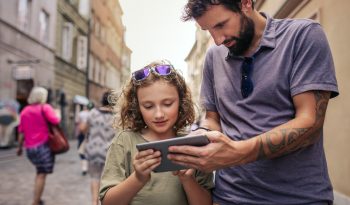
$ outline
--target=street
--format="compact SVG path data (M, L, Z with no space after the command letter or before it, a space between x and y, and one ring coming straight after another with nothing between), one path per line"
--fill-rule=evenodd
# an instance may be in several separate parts
M72 141L70 141L70 149L67 153L61 154L56 156L56 162L53 174L48 175L42 199L45 201L45 205L87 205L91 204L90 184L89 175L82 176L80 169L80 163L75 140ZM35 172L35 168L26 157L25 152L21 157L17 157L15 147L10 149L0 149L0 205L31 205L33 196L33 192Z

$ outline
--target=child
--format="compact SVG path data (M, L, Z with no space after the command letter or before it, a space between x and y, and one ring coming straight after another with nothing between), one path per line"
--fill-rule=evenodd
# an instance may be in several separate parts
M136 205L141 204L194 205L212 204L210 189L213 188L212 174L205 174L191 169L174 172L168 172L156 173L151 171L159 165L161 160L159 151L147 150L138 152L136 148L136 144L153 141L166 139L181 135L180 131L187 126L193 123L194 119L194 110L190 92L181 75L175 70L171 64L162 61L161 63L153 63L140 70L133 73L132 78L124 90L122 97L124 97L120 112L120 124L123 129L129 128L121 133L114 139L108 151L104 170L101 179L100 198L103 205L129 204Z

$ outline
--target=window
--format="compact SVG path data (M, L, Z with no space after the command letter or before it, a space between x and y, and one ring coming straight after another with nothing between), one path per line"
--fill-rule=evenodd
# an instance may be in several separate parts
M73 31L73 27L72 23L68 22L66 22L63 24L62 35L62 56L65 60L70 61L72 57L72 53Z
M93 81L99 83L100 75L100 62L98 58L95 58L95 63L94 72L94 76Z
M95 19L94 25L95 29L94 27L94 33L97 38L100 38L100 29L101 29L99 20L97 19Z
M100 85L104 86L105 84L105 77L106 73L105 66L102 64L101 63L100 70L100 81L99 79Z
M89 71L88 78L89 80L93 80L94 72L94 67L95 67L94 65L95 61L94 56L90 54L89 63Z
M88 19L89 15L89 8L90 10L89 0L80 0L79 3L79 10L78 8L79 14L80 14L87 19Z
M46 11L42 10L41 10L39 14L39 39L43 42L48 43L49 41L49 15Z
M18 18L19 28L24 30L29 31L30 25L31 14L32 0L18 0Z
M100 34L100 38L101 42L105 42L105 28L102 24L100 30L100 32L101 36Z
M87 37L82 35L79 35L77 39L77 65L78 69L82 70L86 70L85 69L87 65L87 54L88 50Z

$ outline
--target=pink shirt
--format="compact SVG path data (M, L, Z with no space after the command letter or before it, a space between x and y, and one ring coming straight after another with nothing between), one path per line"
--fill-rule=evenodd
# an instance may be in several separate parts
M48 134L49 130L48 129L46 120L53 124L58 124L60 121L53 108L48 104L33 104L25 107L22 111L20 115L20 123L18 129L19 132L24 134L24 147L29 148L36 147L48 141ZM42 116L45 115L45 119L44 116Z

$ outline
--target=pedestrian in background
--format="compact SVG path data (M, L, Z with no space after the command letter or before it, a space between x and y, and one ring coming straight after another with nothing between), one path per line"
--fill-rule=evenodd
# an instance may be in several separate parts
M88 172L91 178L91 183L92 205L99 205L98 195L100 179L103 168L104 167L107 150L112 140L115 135L115 131L113 128L113 109L109 100L110 96L112 92L107 90L102 96L101 102L102 106L97 108L93 108L89 113L86 122L82 127L84 131L87 140L85 147L85 151L88 162Z
M78 151L81 163L81 169L83 177L87 172L88 168L88 162L86 158L85 148L86 142L86 135L88 135L88 133L85 133L84 128L84 126L87 122L89 111L93 108L93 104L91 103L87 104L89 105L81 105L81 110L78 114L76 120L76 135L78 143L77 146Z
M123 130L113 141L109 149L103 174L101 180L100 198L103 205L125 205L129 204L133 205L156 204L179 205L201 205L212 204L210 189L213 187L212 174L207 174L191 169L186 169L174 172L169 172L155 173L151 171L160 164L161 158L161 153L150 149L138 152L136 148L136 144L173 138L173 137L186 135L182 133L194 120L194 109L190 91L183 78L177 70L167 61L153 62L140 70L134 72L122 94L120 114L120 125Z
M167 156L178 163L207 171L216 170L215 183L213 194L214 202L221 205L242 204L310 204L317 205L333 203L333 192L327 169L327 164L323 144L323 127L329 99L339 95L331 51L326 36L320 24L310 19L274 19L264 13L260 13L255 9L253 0L189 0L185 8L184 20L194 19L202 29L210 33L217 46L212 46L207 52L203 70L203 80L201 86L201 102L207 112L199 128L212 142L205 147L175 146L169 148L170 152L180 154ZM208 128L215 131L205 132Z
M52 124L57 124L61 121L51 105L46 104L48 92L44 87L33 87L27 100L29 105L28 105L20 112L20 123L18 128L19 136L19 145L16 153L20 156L22 153L22 146L24 140L24 146L26 149L26 154L31 163L36 167L36 174L34 188L34 197L32 205L43 205L44 203L41 198L43 193L47 174L51 174L53 171L55 161L55 157L52 153L48 145L48 139L49 129L47 123L48 121Z

